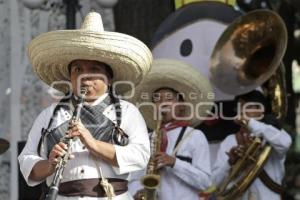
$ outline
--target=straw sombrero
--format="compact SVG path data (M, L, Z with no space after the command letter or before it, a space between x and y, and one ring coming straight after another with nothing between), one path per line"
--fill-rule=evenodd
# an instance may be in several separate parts
M171 88L177 91L182 94L185 102L190 103L193 107L194 113L187 113L187 116L191 116L189 122L191 126L195 126L201 123L204 117L207 115L211 108L214 98L214 96L212 92L212 88L208 79L202 75L195 69L191 66L183 62L175 60L165 59L158 59L154 61L152 67L150 71L137 88L135 88L134 96L128 101L130 101L138 106L149 128L154 129L156 126L155 115L154 111L153 106L151 106L153 94L157 89L162 88ZM203 102L200 104L198 103Z
M115 32L110 32L104 31L101 16L95 12L91 12L86 17L82 25L81 29L71 30L61 30L48 32L40 35L31 41L28 48L29 59L37 76L47 84L65 93L70 89L67 85L61 84L52 85L60 81L69 81L70 79L68 68L68 64L72 61L78 59L94 60L106 63L112 68L114 75L113 82L120 81L130 81L135 85L139 83L149 70L152 62L152 54L145 44L135 38L128 35ZM122 93L129 88L125 84L118 87L117 92Z

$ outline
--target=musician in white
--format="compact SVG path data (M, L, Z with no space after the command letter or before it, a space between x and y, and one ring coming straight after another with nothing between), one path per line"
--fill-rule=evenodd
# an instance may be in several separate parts
M284 165L286 154L291 144L291 137L286 131L282 129L281 125L274 115L268 114L268 109L265 96L260 91L256 90L238 97L239 103L238 112L242 115L236 119L236 123L240 124L242 127L238 133L227 136L221 144L217 155L217 159L213 167L213 178L214 184L218 187L227 176L232 165L236 163L239 158L245 153L246 146L252 141L253 137L259 137L263 139L263 142L272 146L272 151L263 168L263 172L255 180L241 198L241 199L246 200L250 199L257 200L264 200L268 199L277 200L281 199L282 189L281 185L285 172Z
M67 162L58 187L58 200L104 200L108 199L121 200L128 200L133 199L127 189L127 182L131 172L145 168L150 156L150 145L145 121L139 111L134 105L115 96L112 84L116 81L131 81L133 85L137 84L150 67L152 58L149 50L143 43L132 37L123 34L104 32L101 17L98 13L89 13L86 18L80 30L56 31L43 34L31 42L29 46L29 57L35 72L41 79L51 86L67 94L65 98L42 111L35 121L30 131L26 145L19 156L20 169L28 185L33 186L45 181L50 187L60 157L65 155L68 149L74 158ZM84 104L79 115L79 120L75 121L70 120L78 104L81 87L87 90ZM61 140L67 135L75 138L68 147ZM61 81L70 82L72 88L62 87ZM57 85L55 81L60 81Z
M195 110L197 103L202 102L209 103L214 99L209 99L211 88L208 80L188 65L179 61L163 59L154 60L151 71L136 90L133 102L146 102L145 106L139 106L148 126L154 130L158 122L155 120L157 112L162 114L162 125L160 131L161 135L161 145L156 152L154 148L151 152L160 176L160 183L157 188L158 196L158 200L171 200L176 199L195 200L199 200L199 192L207 189L211 185L210 174L211 176L209 149L207 140L202 132L193 128L193 127L201 122L200 116L204 117L211 107L206 104L196 112ZM143 186L139 183L145 172L135 177L130 186L130 190L135 195L135 199L140 199L143 194ZM151 133L151 141L152 147L156 145L156 133ZM149 106L149 102L153 104L153 107Z

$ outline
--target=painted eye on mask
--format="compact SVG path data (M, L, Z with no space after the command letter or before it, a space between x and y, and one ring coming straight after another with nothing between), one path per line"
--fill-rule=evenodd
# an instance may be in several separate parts
M193 44L191 40L190 39L186 39L183 41L182 42L180 46L180 54L185 57L190 55L192 52L193 48Z

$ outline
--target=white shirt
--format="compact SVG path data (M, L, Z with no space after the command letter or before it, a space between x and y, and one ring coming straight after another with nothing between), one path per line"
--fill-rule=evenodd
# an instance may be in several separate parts
M114 145L117 159L119 167L114 167L101 159L97 159L97 161L101 167L105 177L109 178L130 179L130 172L131 172L145 168L148 162L150 155L150 145L147 130L144 119L136 107L131 103L121 100L122 118L121 124L120 126L129 137L129 144L126 146L122 146ZM41 135L41 130L48 127L49 121L57 104L53 104L41 112L35 121L28 136L27 142L23 150L19 156L20 169L26 181L29 186L34 186L42 182L30 180L29 176L33 167L38 161L47 159L46 156L45 149L42 148L42 156L38 156L37 148ZM63 174L62 182L80 179L99 178L100 176L96 167L96 164L93 158L89 152L84 146L79 139L72 142L71 151L75 158L71 160L69 160ZM58 112L58 117L52 127L56 127L71 118L70 114L61 109ZM102 113L116 124L116 117L114 105L110 105ZM53 175L46 178L46 180L49 186L53 179ZM59 196L58 199L83 199L78 197L68 198ZM100 103L106 96L103 95L95 102ZM118 195L127 197L122 199L132 199L128 194ZM105 198L85 198L84 199L107 199Z
M255 120L251 118L247 126L249 127L253 136L261 137L273 147L272 151L264 167L264 169L267 173L273 180L279 184L281 184L283 178L285 173L284 163L285 159L285 155L289 148L291 144L291 138L287 132L283 130L279 130L274 127ZM228 156L225 152L229 152L232 147L237 146L237 143L235 135L228 135L225 139L221 144L218 152L216 161L213 167L213 179L214 183L219 186L224 178L228 175L230 168L228 161ZM242 197L243 200L247 200L249 195L253 197L257 200L264 200L269 199L276 200L280 200L280 196L269 189L264 185L258 177L252 184Z
M184 140L177 153L178 156L188 157L192 159L191 163L176 158L175 164L173 168L169 167L164 167L161 171L160 176L161 174L160 185L158 191L158 200L177 200L181 199L188 200L199 200L199 191L207 189L211 184L210 176L211 174L210 160L208 143L203 133L199 130L188 127L186 130L184 135L192 131L190 135ZM166 151L167 155L172 155L176 141L181 131L181 126L168 132L167 133L168 143ZM136 178L129 185L130 192L134 195L137 190L144 188L139 182L141 177L145 172L135 172Z

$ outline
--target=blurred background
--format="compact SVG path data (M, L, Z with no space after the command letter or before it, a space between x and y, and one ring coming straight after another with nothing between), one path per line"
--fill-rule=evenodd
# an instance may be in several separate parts
M101 13L105 30L121 32L134 36L146 43L151 49L155 58L164 57L183 60L191 64L203 63L201 68L207 71L211 52L218 38L226 27L237 17L243 14L256 9L269 9L278 13L285 22L288 32L288 46L283 60L285 71L287 109L284 120L284 127L291 135L293 139L293 144L287 156L286 165L287 170L285 184L291 199L300 199L300 110L299 106L300 94L300 0L217 0L213 1L169 0L30 0L0 0L0 118L0 200L33 199L38 195L39 187L29 189L19 174L17 158L26 141L28 133L34 120L42 109L48 106L55 100L51 97L49 88L33 74L32 69L27 57L27 45L31 39L42 33L59 29L72 29L80 27L83 17L91 10ZM212 124L207 123L198 127L204 131L211 145L211 151L217 151L217 143L236 128L226 122L217 122ZM225 102L229 114L232 110L231 97L224 97L218 102ZM170 48L177 52L166 52L165 49L171 42L175 46L178 42L178 47ZM192 12L187 13L191 8ZM197 54L193 52L201 52Z

